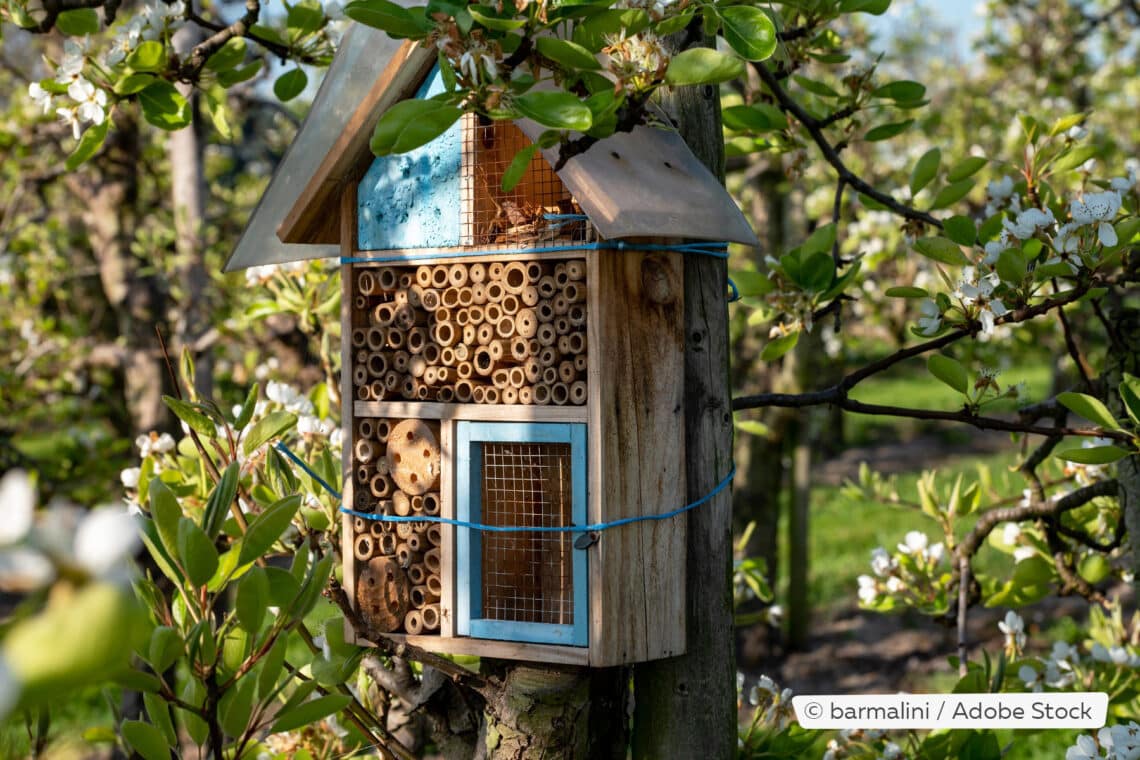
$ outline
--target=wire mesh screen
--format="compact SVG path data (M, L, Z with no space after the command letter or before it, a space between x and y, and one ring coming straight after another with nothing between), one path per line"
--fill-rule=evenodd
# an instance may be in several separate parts
M461 212L461 243L467 246L526 247L537 244L586 242L593 239L589 223L582 216L581 209L541 153L535 152L520 180L509 192L502 189L502 177L518 152L532 144L528 137L511 122L482 120L477 115L466 115L463 127L462 183L465 199Z
M572 534L563 532L487 533L482 537L482 617L504 621L568 625L573 623ZM482 519L489 525L521 525L529 527L550 527L570 525L572 521L571 445L559 443L524 444L483 442L482 447Z

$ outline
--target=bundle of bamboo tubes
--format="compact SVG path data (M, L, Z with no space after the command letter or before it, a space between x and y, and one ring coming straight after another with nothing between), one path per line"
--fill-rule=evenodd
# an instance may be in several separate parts
M587 289L585 260L572 259L563 261L541 260L407 266L359 267L355 273L355 299L363 299L363 307L356 310L351 337L353 355L352 378L357 400L397 399L486 404L585 405L587 397Z
M417 634L437 632L440 624L441 571L440 558L441 532L438 524L425 521L392 522L372 521L358 517L353 522L353 551L357 564L357 610L381 631ZM416 420L391 420L365 417L357 422L353 451L355 492L354 507L359 511L398 516L438 516L440 512L439 480L441 467L438 423Z

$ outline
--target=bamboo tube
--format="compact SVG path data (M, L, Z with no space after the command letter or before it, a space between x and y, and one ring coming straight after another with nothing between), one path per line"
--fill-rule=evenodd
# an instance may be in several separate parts
M487 273L485 265L481 263L473 263L468 270L468 278L471 283L477 284L485 282Z
M456 382L454 391L456 401L463 403L467 403L471 400L472 386L471 382L464 377ZM470 364L465 362L459 368L459 372L461 373L465 365L470 372Z
M406 335L401 329L394 328L387 330L387 340L386 345L392 349L400 349L404 346Z
M454 382L457 378L455 369L453 367L443 366L441 367L437 367L436 378L438 383L443 384Z
M461 397L463 396L458 385L464 381L468 381L474 374L473 362L469 361L463 361L458 363L456 368L458 380L456 387L457 396L460 396L460 401L467 400Z
M464 326L462 336L461 345L470 345L477 342L477 334L478 336L477 326L469 323L470 324Z
M501 402L505 405L513 405L518 403L518 389L508 386L507 387L500 389L501 395Z
M394 317L394 325L405 331L410 330L418 324L422 323L426 323L426 315L423 311L415 309L409 303L404 303L397 308Z
M364 270L359 273L357 277L357 288L360 293L365 296L370 296L376 291L376 280L370 270Z
M440 361L445 366L454 366L456 363L455 351L453 347L443 347L440 352Z
M581 405L586 403L588 395L587 383L584 381L576 381L571 384L570 389L570 403L577 405Z
M368 328L365 341L367 348L373 351L381 350L387 343L387 331L382 327L375 326Z
M407 289L408 298L408 302L413 308L422 309L422 296L424 289L418 285L413 284L412 286Z
M449 277L448 266L444 265L436 265L431 268L431 284L433 288L442 289L448 287L449 283Z
M534 403L537 405L546 405L550 403L550 388L544 384L536 384L533 388Z
M447 403L454 401L455 395L454 386L450 384L443 384L437 390L437 397L440 402Z
M422 585L426 580L427 572L422 562L417 562L409 566L408 573L409 580L415 585ZM411 539L408 540L409 548L415 551ZM413 534L414 539L419 539L419 535Z
M557 291L557 285L553 276L543 276L536 285L540 298L545 299L551 299Z
M584 286L578 283L570 282L563 289L562 294L570 304L586 302L586 290Z
M442 530L440 524L431 524L425 534L428 538L429 542L433 547L437 547L441 544L442 536Z
M400 489L393 493L392 504L392 508L396 516L408 516L411 512L411 508L410 497Z
M406 543L400 542L397 546L396 555L401 566L401 567L406 568L413 562L417 561L418 558L412 553Z
M373 543L371 535L359 535L354 541L353 545L355 558L359 561L366 561L372 558L373 552Z
M366 366L368 373L372 377L379 377L384 375L388 368L387 361L384 354L379 352L374 352L369 354Z
M469 344L465 342L462 342L453 347L453 352L456 366L459 362L466 361L470 358L470 353Z
M569 346L569 335L560 335L556 342L556 347L560 354L564 355L571 355L572 353Z
M438 364L440 356L440 348L438 344L434 343L428 343L424 348L421 354L426 362L429 364Z
M492 386L485 389L484 400L486 404L497 404L501 402L501 397L499 389Z
M537 358L539 365L543 368L549 367L555 365L559 359L559 355L556 349L552 346L544 346L538 353Z
M539 323L535 336L540 345L548 347L553 346L557 338L557 333L553 325L547 322Z
M373 398L371 386L368 384L356 386L355 394L357 399L364 401L374 400ZM381 392L383 389L381 383Z
M469 312L467 308L458 308L454 315L453 320L457 325L464 326L470 323Z
M387 442L391 428L391 423L385 419L377 420L375 424L375 439L380 442Z
M484 309L478 305L472 305L467 310L468 321L473 324L478 324L484 322Z
M385 533L380 537L379 548L379 554L386 556L391 556L396 553L396 549L398 542L395 533Z
M496 388L501 390L510 386L510 380L509 371L505 369L496 369L492 375L492 382Z
M370 491L376 498L384 499L392 494L393 484L392 479L387 475L378 473L372 477L369 485Z
M437 368L433 366L428 366L425 370L422 377L423 382L427 384L435 384L437 380Z
M516 366L509 369L509 385L513 388L517 389L526 385L526 374L524 368L520 366Z
M491 324L495 324L503 317L503 312L501 306L497 303L489 303L484 310L484 321Z
M493 303L499 302L503 297L504 293L504 289L502 284L496 280L494 280L487 283L485 287L485 292L488 302Z
M428 492L423 495L423 513L429 515L438 515L440 510L440 498L438 492Z
M557 366L548 366L543 369L542 376L542 382L547 385L552 386L560 380Z
M368 521L361 517L353 517L353 529L356 534L367 532L368 528Z
M424 510L423 499L423 494L418 494L411 497L410 502L413 514L422 515Z
M564 383L560 382L554 384L551 388L551 399L555 405L565 405L569 400L569 387Z
M407 271L399 274L399 286L405 290L410 288L415 282L414 272Z
M384 267L377 270L377 282L381 290L388 291L392 291L396 289L400 282L400 272L396 269L392 267Z
M414 609L423 609L428 603L428 591L426 585L413 585L410 594L410 601Z
M402 396L406 399L414 399L418 397L418 389L415 379L408 375L403 378L400 389Z
M371 382L368 387L368 396L370 399L378 401L383 400L386 394L386 385L384 381L378 379Z
M556 316L565 316L568 312L570 307L570 303L563 294L558 294L551 300L552 307Z
M393 298L393 302L398 306L410 305L410 299L407 290L401 290L394 293Z
M452 310L441 305L441 306L434 311L434 319L436 323L453 321L453 314ZM441 295L441 304L442 302L442 293Z
M438 290L430 289L424 289L421 293L420 299L422 307L429 311L434 311L438 309L440 305L440 296Z
M357 460L363 463L369 463L377 454L376 448L372 441L365 439L359 439L355 442L354 449L354 453Z
M415 382L414 389L414 397L419 400L423 401L430 400L433 395L433 389L432 387L420 382Z
M569 280L567 272L567 266L566 262L560 262L555 265L554 272L555 281L559 288L563 287Z
M550 300L543 300L536 305L535 310L539 320L542 323L547 323L552 322L555 316L552 304Z
M513 315L517 314L521 307L519 296L512 294L505 295L500 303L502 310L505 315Z
M481 385L474 385L472 392L472 401L477 404L483 404L485 401L485 386Z
M496 363L500 362L510 357L510 343L506 340L493 340L487 346L491 353L492 357Z
M429 341L429 335L428 330L424 327L416 327L408 332L405 343L409 352L413 354L417 354L421 353L424 347Z
M581 353L574 356L574 363L575 369L579 372L585 372L588 367L588 358L585 353Z
M504 264L497 262L487 265L487 279L491 281L499 280L502 276L504 268Z
M414 276L417 284L424 288L430 288L432 284L432 267L425 265L416 268Z
M585 333L576 332L566 336L569 347L569 353L577 355L585 352L587 343L587 339Z
M359 349L354 353L355 364L360 365L366 364L369 356L370 352L365 349Z
M440 450L436 432L425 421L410 419L399 422L390 433L387 450L387 458L395 484L402 491L412 496L419 495L434 489L440 474Z
M369 382L368 377L367 367L359 365L353 368L353 384L356 386L361 386L365 385Z
M534 403L534 399L533 388L524 385L523 387L518 389L518 403L526 405L530 405Z
M513 359L522 362L529 358L529 342L526 338L520 337L515 337L510 344L510 352Z
M432 603L425 606L420 612L422 625L425 632L433 632L438 630L440 626L440 607L438 603Z
M461 307L469 307L474 303L472 287L464 286L458 289L458 302Z
M457 263L448 266L448 280L451 285L455 287L463 287L468 283L469 275L467 266L461 263Z
M424 629L422 616L420 611L416 609L412 609L406 613L404 620L404 628L409 635L418 635L422 633Z
M437 322L432 328L432 336L434 341L441 346L451 346L460 338L460 332L452 322Z
M411 355L405 351L399 350L391 354L391 361L392 369L401 374L408 372Z
M409 537L413 535L413 529L411 523L407 522L395 522L396 530L396 536L401 540L406 542ZM409 544L408 549L412 551L412 547Z
M525 267L527 282L532 285L539 282L543 274L542 266L538 261L527 262Z
M373 469L363 464L357 467L356 474L357 481L363 486L366 486L370 480L373 473ZM357 441L357 444L363 443L370 447L371 447L371 442L367 441ZM367 493L362 493L358 490L357 495L366 497Z
M451 309L453 309L459 306L459 289L454 287L448 287L442 291L441 298L441 302L444 307Z
M373 544L374 550L381 537L390 533L390 524L383 521L377 520L370 523L368 532L373 540Z
M363 438L371 438L375 435L376 429L374 421L368 418L365 418L358 421L357 428L359 436Z
M483 323L476 328L476 342L480 345L485 346L491 342L496 336L495 325L488 323Z
M584 260L578 259L570 260L565 263L567 279L571 281L582 281L586 279L586 264Z
M386 327L391 325L394 319L396 306L392 303L381 303L375 307L372 314L373 322Z
M513 337L515 329L515 319L511 316L503 316L496 325L495 331L498 336L505 339L508 338Z
M567 317L563 316L561 317L557 317L554 322L555 331L560 336L568 335L573 330Z
M524 338L532 338L536 336L539 325L538 317L534 309L529 308L523 308L514 316L514 327L516 334Z
M484 283L477 283L471 286L472 290L472 304L483 305L488 301Z
M536 305L540 299L539 291L535 285L529 285L525 287L520 295L520 299L525 307L532 307Z
M367 340L367 330L364 328L354 328L351 333L351 343L354 348L362 348L366 346Z
M472 365L478 375L485 376L490 376L493 372L495 368L495 363L490 349L486 346L479 346L475 351L473 356Z

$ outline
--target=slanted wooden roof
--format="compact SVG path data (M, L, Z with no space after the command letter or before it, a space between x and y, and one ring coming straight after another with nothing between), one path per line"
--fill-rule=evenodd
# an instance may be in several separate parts
M414 94L435 65L436 51L411 42L397 44L380 31L354 24L346 35L308 115L249 222L225 269L230 271L258 265L339 255L340 190L370 159L369 141L374 125L388 107ZM618 133L568 161L558 174L603 238L642 237L673 237L759 244L750 226L719 180L704 167L675 132L641 126L630 133ZM533 140L543 129L525 119L518 124ZM558 158L556 147L543 153L553 166Z

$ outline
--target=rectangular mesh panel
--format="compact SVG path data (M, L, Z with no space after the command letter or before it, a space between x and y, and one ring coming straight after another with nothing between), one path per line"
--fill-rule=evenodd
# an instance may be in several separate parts
M493 620L568 625L573 623L573 591L572 534L565 532L531 532L503 533L485 532L482 538L482 617ZM524 444L483 442L482 448L482 520L489 525L563 526L572 524L571 445L559 443Z
M461 212L461 241L462 245L505 247L531 247L537 244L565 244L593 240L588 222L584 220L548 219L550 215L582 214L581 210L546 159L538 151L533 155L520 181L509 191L502 190L502 178L517 153L532 144L525 134L510 121L482 121L475 115L464 116L462 172L464 202Z

